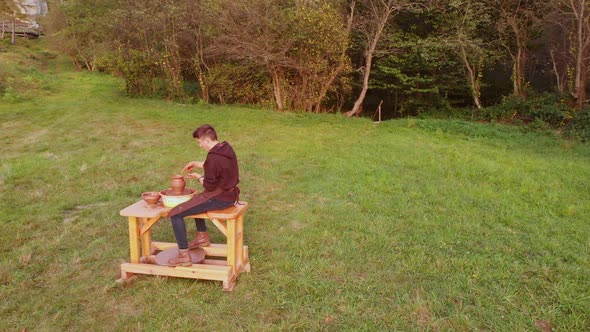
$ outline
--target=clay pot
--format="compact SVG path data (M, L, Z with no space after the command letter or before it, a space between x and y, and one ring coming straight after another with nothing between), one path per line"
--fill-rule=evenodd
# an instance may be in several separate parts
M183 176L181 175L174 175L172 178L171 184L171 188L174 194L181 195L183 194L186 184L186 183Z
M142 199L151 206L155 206L159 200L161 196L159 192L144 192L142 195Z

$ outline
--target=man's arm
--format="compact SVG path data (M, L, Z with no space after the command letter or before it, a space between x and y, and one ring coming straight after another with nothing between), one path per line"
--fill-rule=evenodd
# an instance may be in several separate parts
M193 168L197 167L198 168L203 168L204 162L194 161L190 161L192 162L187 163L182 170L181 173L188 172L190 172Z
M219 168L220 166L218 160L215 158L208 158L207 162L204 166L204 176L199 180L203 186L207 191L212 191L216 189L219 185Z

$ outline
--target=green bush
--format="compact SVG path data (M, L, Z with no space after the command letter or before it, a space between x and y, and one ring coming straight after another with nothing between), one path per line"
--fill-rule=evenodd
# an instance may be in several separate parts
M270 104L269 99L272 95L272 91L269 84L270 78L266 74L264 70L253 65L229 64L223 64L212 66L207 74L207 81L209 85L209 93L211 98L216 101L223 104Z
M536 123L535 126L539 126L540 120L552 128L558 128L564 125L571 116L572 109L567 103L568 99L558 94L544 93L543 94L530 96L526 98L518 96L511 96L505 97L501 103L495 106L486 108L480 111L477 116L480 120L504 122L522 124Z
M590 141L590 108L585 108L581 111L576 113L571 120L567 125L565 129L566 136L572 138L579 139L584 142Z
M16 94L15 90L11 87L10 86L6 88L2 98L5 102L11 103L15 103L23 100L23 99L17 92Z
M410 97L402 103L399 112L404 116L417 116L421 118L448 119L455 119L457 118L466 119L465 109L453 108L447 99L435 94L426 94L419 96L412 96Z
M485 121L501 121L505 122L509 119L512 123L517 113L512 107L504 107L504 105L496 105L489 107L483 108L475 112L475 119Z

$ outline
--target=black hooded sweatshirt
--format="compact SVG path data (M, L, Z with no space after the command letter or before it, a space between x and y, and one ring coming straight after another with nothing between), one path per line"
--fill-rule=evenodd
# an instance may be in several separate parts
M207 157L204 164L204 179L203 186L206 191L212 191L220 187L224 192L215 197L215 199L225 201L236 201L238 198L238 191L236 187L239 182L239 174L237 157L233 149L227 141L215 145L208 153Z

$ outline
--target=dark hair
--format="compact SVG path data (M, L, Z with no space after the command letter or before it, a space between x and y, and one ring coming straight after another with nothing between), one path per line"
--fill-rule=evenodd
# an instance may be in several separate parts
M204 124L197 128L193 133L193 138L208 138L214 141L218 140L217 139L217 135L215 129L211 126L207 124Z

